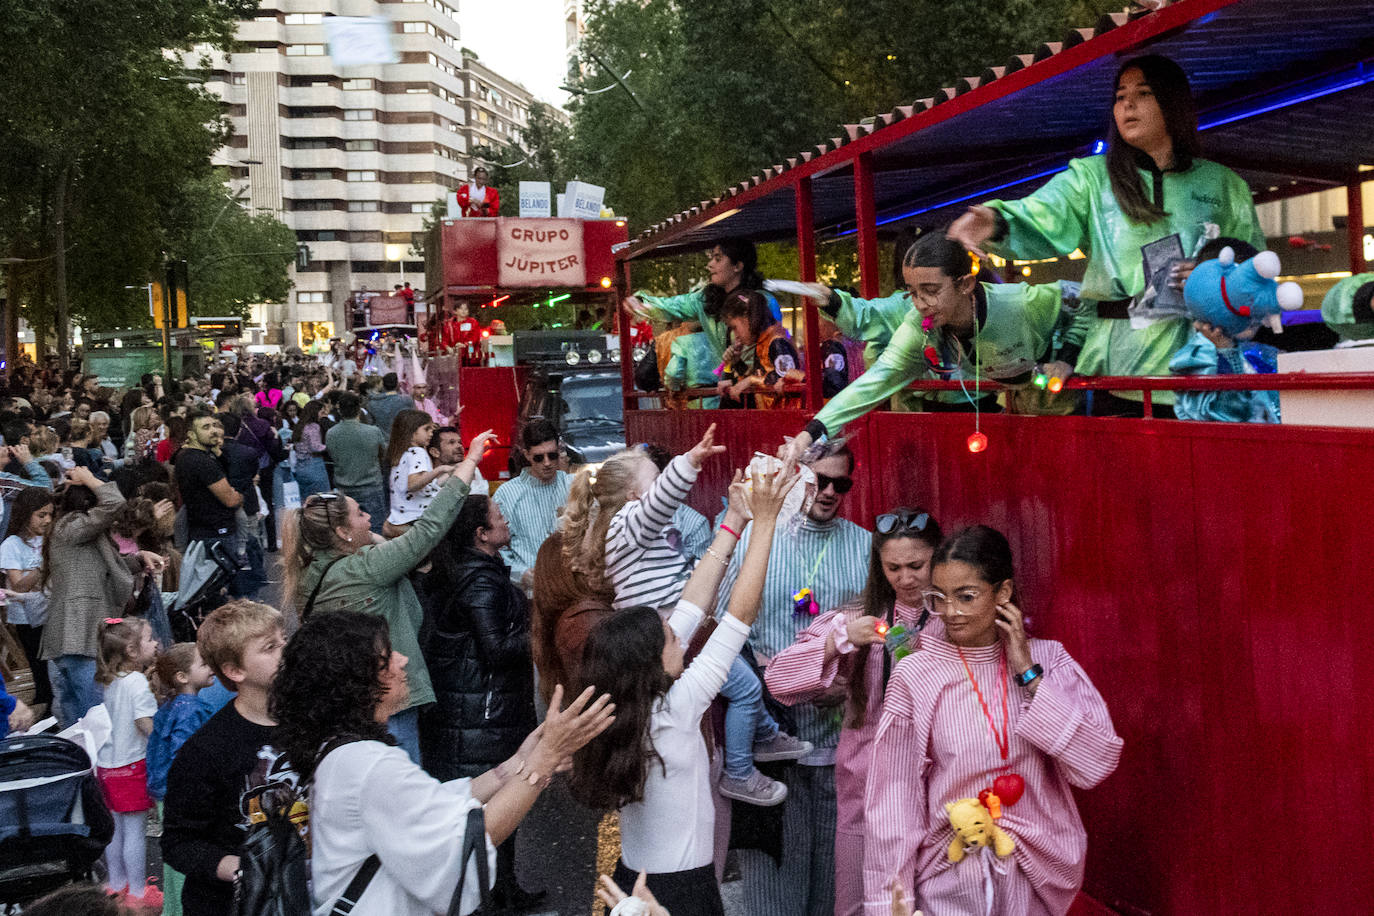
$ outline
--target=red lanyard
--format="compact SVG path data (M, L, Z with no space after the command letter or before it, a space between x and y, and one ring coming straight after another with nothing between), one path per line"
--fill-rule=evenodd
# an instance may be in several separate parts
M1002 708L1002 728L1000 736L992 714L988 707L977 681L961 649L956 647L960 658L963 663L968 679L972 685L1002 759L1006 761L1009 756L1009 730L1008 689L1007 684L1008 678L1007 663L1005 653L1001 655L1000 666L1001 700Z

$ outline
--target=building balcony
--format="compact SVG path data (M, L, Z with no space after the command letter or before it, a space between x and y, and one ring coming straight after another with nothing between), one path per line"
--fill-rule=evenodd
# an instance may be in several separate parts
M312 211L288 211L280 214L282 221L294 230L330 230L339 231L353 229L348 218L364 214L350 214L340 210ZM359 227L358 228L376 228L376 227Z

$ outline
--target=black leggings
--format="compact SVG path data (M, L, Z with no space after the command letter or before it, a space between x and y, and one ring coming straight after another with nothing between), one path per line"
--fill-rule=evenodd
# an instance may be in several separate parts
M39 650L42 634L42 628L21 624L14 625L20 643L28 659L35 687L34 705L52 706L53 695L49 679L47 662L40 659Z
M724 916L723 905L713 863L701 867L672 873L652 874L647 875L647 886L661 905L674 916ZM629 895L637 879L637 873L630 871L623 861L618 861L612 880Z

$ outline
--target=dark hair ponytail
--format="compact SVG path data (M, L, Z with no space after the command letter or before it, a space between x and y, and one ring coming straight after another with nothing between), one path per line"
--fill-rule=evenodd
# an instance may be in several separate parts
M719 247L724 255L732 262L744 265L738 289L745 290L760 290L763 286L763 278L757 269L757 251L752 241L743 238L725 237L715 241L711 247ZM705 314L714 319L719 319L721 309L728 291L715 284L709 284L703 291Z
M965 563L977 569L980 577L986 582L994 585L1013 578L1014 572L1012 552L1008 541L1000 531L984 525L976 525L961 529L941 543L932 557L932 567L955 561Z
M1201 152L1196 108L1187 75L1175 61L1159 55L1147 55L1125 61L1118 70L1113 85L1113 98L1122 76L1128 69L1139 69L1160 107L1166 130L1172 142L1176 169L1186 169ZM1167 212L1147 195L1139 174L1141 151L1124 141L1119 132L1114 115L1109 118L1109 140L1106 163L1113 194L1119 208L1131 222L1143 224L1152 223L1167 216Z
M961 243L948 238L943 232L931 232L923 235L912 244L905 254L902 264L904 268L938 268L944 275L956 280L973 273L975 268L975 258Z

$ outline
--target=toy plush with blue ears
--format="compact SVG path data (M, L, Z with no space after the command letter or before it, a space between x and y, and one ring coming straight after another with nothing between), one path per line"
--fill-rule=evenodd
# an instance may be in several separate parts
M1233 339L1264 322L1278 330L1280 311L1299 309L1303 303L1303 290L1294 282L1278 283L1275 278L1280 274L1280 259L1273 251L1262 251L1248 261L1237 263L1234 249L1225 247L1216 259L1199 263L1185 282L1184 296L1191 318L1217 326Z

